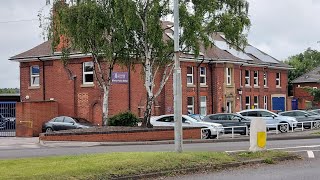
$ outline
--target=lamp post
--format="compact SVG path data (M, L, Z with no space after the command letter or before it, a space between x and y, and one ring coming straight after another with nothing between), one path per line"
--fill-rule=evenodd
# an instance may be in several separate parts
M174 71L173 83L174 97L174 117L175 125L174 129L175 135L175 151L179 153L183 152L182 151L182 98L181 75L181 71L179 57L179 5L178 0L174 0L174 60L175 64Z

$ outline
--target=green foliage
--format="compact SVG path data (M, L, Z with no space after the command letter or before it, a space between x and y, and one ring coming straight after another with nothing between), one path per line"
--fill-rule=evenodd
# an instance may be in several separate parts
M311 50L313 49L309 48L307 50L300 54L289 57L285 62L286 63L292 66L295 69L289 70L289 76L288 74L289 82L291 82L295 79L304 74L319 66L320 64L320 52L316 50Z
M0 89L0 94L16 94L20 93L20 90L17 88L2 88L4 89Z
M310 93L310 95L314 97L313 101L316 102L320 102L320 89L314 89L311 87L304 87L305 90Z
M120 113L114 116L109 119L109 125L112 126L138 126L139 118L132 113L130 112L122 112L124 113Z

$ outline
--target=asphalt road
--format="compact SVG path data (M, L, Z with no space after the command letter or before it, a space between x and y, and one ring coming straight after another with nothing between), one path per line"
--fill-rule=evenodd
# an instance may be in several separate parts
M39 145L29 144L31 145L22 146L18 148L14 145L3 148L0 147L0 159L6 159L28 157L43 157L47 156L68 155L88 154L99 153L124 152L139 152L162 151L174 151L174 144L147 145L134 145L112 146L104 146L82 147L46 147ZM320 139L307 139L303 140L299 139L300 140L290 140L272 141L268 141L267 146L268 149L276 149L288 151L293 151L320 150ZM204 143L184 144L183 148L185 152L186 151L238 151L247 150L249 147L249 142L225 142L223 143Z
M293 161L295 162L289 161L281 162L278 164L269 165L265 164L261 165L251 165L250 168L244 167L240 167L235 169L231 169L218 172L206 173L201 173L177 177L165 178L171 180L204 180L208 179L213 180L211 179L218 180L234 180L232 179L241 180L301 180L320 180L320 173L319 169L320 165L320 151L314 151L315 158L310 159L307 155L307 153L300 153L305 159L301 161L299 160Z

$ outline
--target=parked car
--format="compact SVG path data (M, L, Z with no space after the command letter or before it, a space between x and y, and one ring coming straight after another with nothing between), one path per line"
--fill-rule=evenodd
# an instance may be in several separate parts
M302 110L293 110L291 111L287 111L279 113L279 115L286 116L295 117L298 122L305 122L303 125L304 128L310 128L312 124L314 128L320 128L320 115L316 115L312 112L310 112ZM300 123L296 126L298 127L302 127L302 124ZM317 121L313 123L309 122L309 123L307 122L305 121Z
M43 132L49 133L53 131L65 130L72 129L81 129L88 128L93 126L91 123L86 120L81 118L77 118L65 116L58 116L60 117L56 117L47 122L48 123L43 124L42 131Z
M189 114L187 115L195 119L199 120L203 120L204 117L206 117L200 114Z
M203 138L209 139L210 138L214 138L221 133L223 133L224 130L222 125L217 123L212 123L206 122L199 120L193 118L187 115L182 115L182 126L185 127L201 127L206 128L208 129L204 131ZM174 116L173 114L169 114L167 115L157 116L151 117L150 122L153 126L165 126L174 127Z
M4 114L0 114L0 129L15 129L15 126L16 122L15 118L10 115L11 116L7 116L10 114L2 113Z
M248 134L247 133L247 129L251 128L250 127L250 124L251 120L238 114L228 113L221 113L217 114L211 114L204 117L203 121L208 122L218 123L223 125L224 127L241 126L247 126L247 128L246 127L242 127L234 128L234 133L238 133L242 135ZM228 133L232 133L232 129L230 128L225 128L224 132L227 134Z
M320 109L313 109L311 110L307 111L313 113L320 115Z
M265 109L248 109L238 112L238 113L252 120L252 119L256 118L260 118L264 120L265 120L267 128L270 130L275 130L277 127L280 132L286 132L289 130L287 129L296 128L297 124L298 121L293 117L284 116L277 114L274 113ZM288 123L286 124L279 124L281 123ZM288 126L289 124L289 128Z

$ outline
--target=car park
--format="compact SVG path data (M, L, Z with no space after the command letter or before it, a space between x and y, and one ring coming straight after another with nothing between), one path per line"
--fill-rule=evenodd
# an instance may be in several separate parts
M223 125L224 127L241 126L246 126L244 127L235 127L233 132L239 134L244 135L248 134L247 131L250 127L250 122L252 121L248 118L244 117L239 114L227 113L220 113L216 114L211 114L204 117L203 121L208 122L218 123ZM225 128L225 133L232 133L232 128Z
M292 117L284 116L279 115L265 109L249 109L238 112L238 113L245 117L246 117L252 120L255 119L263 119L266 123L267 128L270 130L278 129L281 132L289 132L287 131L293 128L293 129L297 127L297 122L296 118Z
M86 120L81 118L76 118L65 116L58 116L60 117L56 117L47 122L48 123L43 124L42 128L42 132L51 133L49 132L63 130L76 129L80 129L89 128L93 126L93 125Z
M182 126L185 127L200 127L205 128L203 132L203 138L209 139L210 138L214 138L218 136L216 135L222 134L224 130L222 125L217 123L212 123L206 122L199 120L193 118L187 115L182 115ZM151 117L150 122L153 126L159 126L170 127L174 127L174 115L172 114L167 114L169 115L155 116Z
M302 110L293 110L291 111L287 111L279 113L279 115L286 116L295 117L298 122L304 122L303 125L304 128L311 128L311 124L313 128L320 128L320 115L316 115L311 112L306 111ZM303 123L298 123L297 127L302 127L302 124ZM314 121L315 122L310 122L310 121Z

